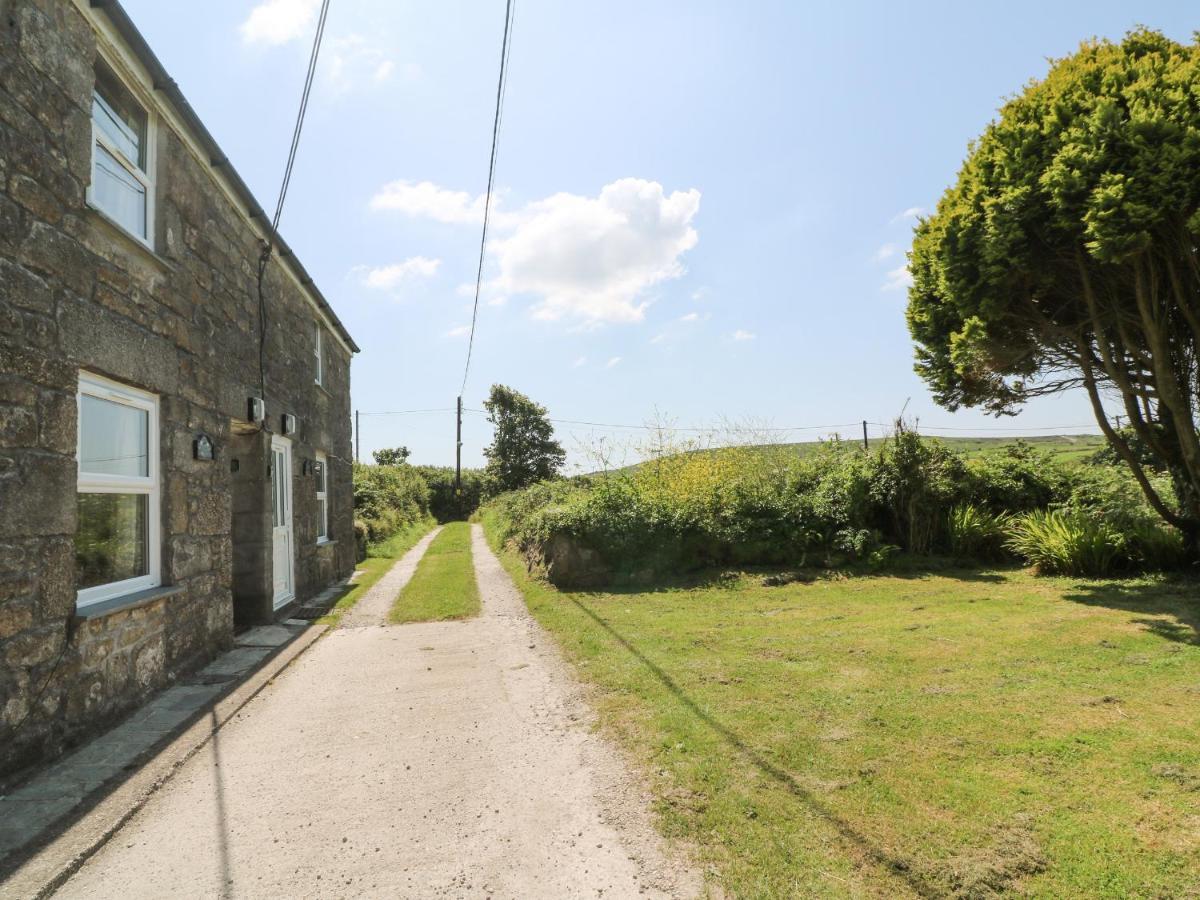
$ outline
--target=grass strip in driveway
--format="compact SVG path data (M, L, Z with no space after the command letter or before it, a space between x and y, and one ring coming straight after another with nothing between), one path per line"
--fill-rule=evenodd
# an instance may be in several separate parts
M920 896L1185 897L1200 893L1200 745L1200 584L1195 579L1151 577L1113 581L1036 577L1019 570L952 569L854 577L824 576L774 587L749 574L644 588L566 593L530 577L516 555L501 557L536 618L553 633L583 678L595 686L594 702L604 726L645 766L664 833L696 847L701 862L732 897Z
M368 557L355 568L361 574L319 622L334 627L339 623L343 615L358 602L383 575L426 534L436 525L431 518L413 523L386 540L368 547Z
M389 622L400 623L459 619L479 614L480 602L470 548L470 525L465 522L454 522L446 525L427 550L411 580L401 593L389 615Z

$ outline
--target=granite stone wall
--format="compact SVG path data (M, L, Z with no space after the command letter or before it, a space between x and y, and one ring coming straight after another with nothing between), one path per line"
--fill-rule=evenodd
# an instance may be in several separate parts
M258 304L254 286L259 239L237 202L219 188L213 163L196 152L165 116L156 116L156 226L151 251L87 204L92 142L90 109L96 58L108 45L94 24L105 14L69 0L0 0L0 776L58 753L228 646L236 621L266 621L274 614L270 602L269 436L245 422L247 397L260 395ZM153 393L160 399L162 593L103 615L77 615L75 599L77 388L80 371L92 372ZM293 477L296 601L302 601L354 569L348 350L327 330L324 339L324 387L314 384L314 304L277 259L267 269L266 391L269 431L278 431L283 412L297 416ZM328 455L331 543L317 545L315 481L305 465L319 450ZM139 67L105 51L109 63L150 107L161 98ZM193 459L193 441L200 432L214 439L215 461Z

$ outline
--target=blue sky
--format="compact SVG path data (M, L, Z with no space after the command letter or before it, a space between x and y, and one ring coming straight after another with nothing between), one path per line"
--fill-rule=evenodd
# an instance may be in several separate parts
M1092 415L1080 395L1041 399L1013 421L938 409L912 370L912 347L904 325L904 259L916 213L932 207L1000 102L1089 35L1117 37L1140 22L1187 41L1200 20L1181 2L840 3L610 2L601 4L519 0L499 154L498 205L465 404L477 409L491 382L508 383L545 404L555 418L637 424L661 414L682 425L751 421L782 427L889 421L903 406L926 427L1034 429L1089 424ZM461 381L477 255L504 3L332 0L321 66L281 229L363 349L353 365L353 403L365 413L452 406ZM317 0L278 0L185 4L124 0L128 11L264 206L273 205L306 63ZM417 462L453 463L453 414L363 416L362 451L406 443ZM563 425L559 431L577 464L600 436L623 445L637 432ZM464 464L480 464L490 430L479 414L465 417ZM807 440L829 429L792 433Z

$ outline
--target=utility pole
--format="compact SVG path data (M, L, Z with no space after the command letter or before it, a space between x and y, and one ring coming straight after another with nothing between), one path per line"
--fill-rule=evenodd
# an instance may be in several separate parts
M461 459L462 437L462 399L460 395L457 399L457 416L456 439L456 494L461 493Z
M863 440L864 450L869 452L868 429L868 424L866 420L863 420L862 424L863 432Z
M360 462L360 411L356 409L355 412L355 463Z

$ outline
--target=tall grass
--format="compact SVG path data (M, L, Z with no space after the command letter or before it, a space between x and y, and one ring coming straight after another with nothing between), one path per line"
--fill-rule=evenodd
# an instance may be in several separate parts
M1109 576L1127 559L1125 537L1110 525L1082 514L1053 510L1029 512L1014 520L1007 541L1008 548L1034 566L1039 573L1081 576Z
M1005 557L1007 533L1012 517L1006 513L994 513L976 504L970 503L957 505L950 512L948 522L948 542L951 553L958 558L966 560L996 561Z

